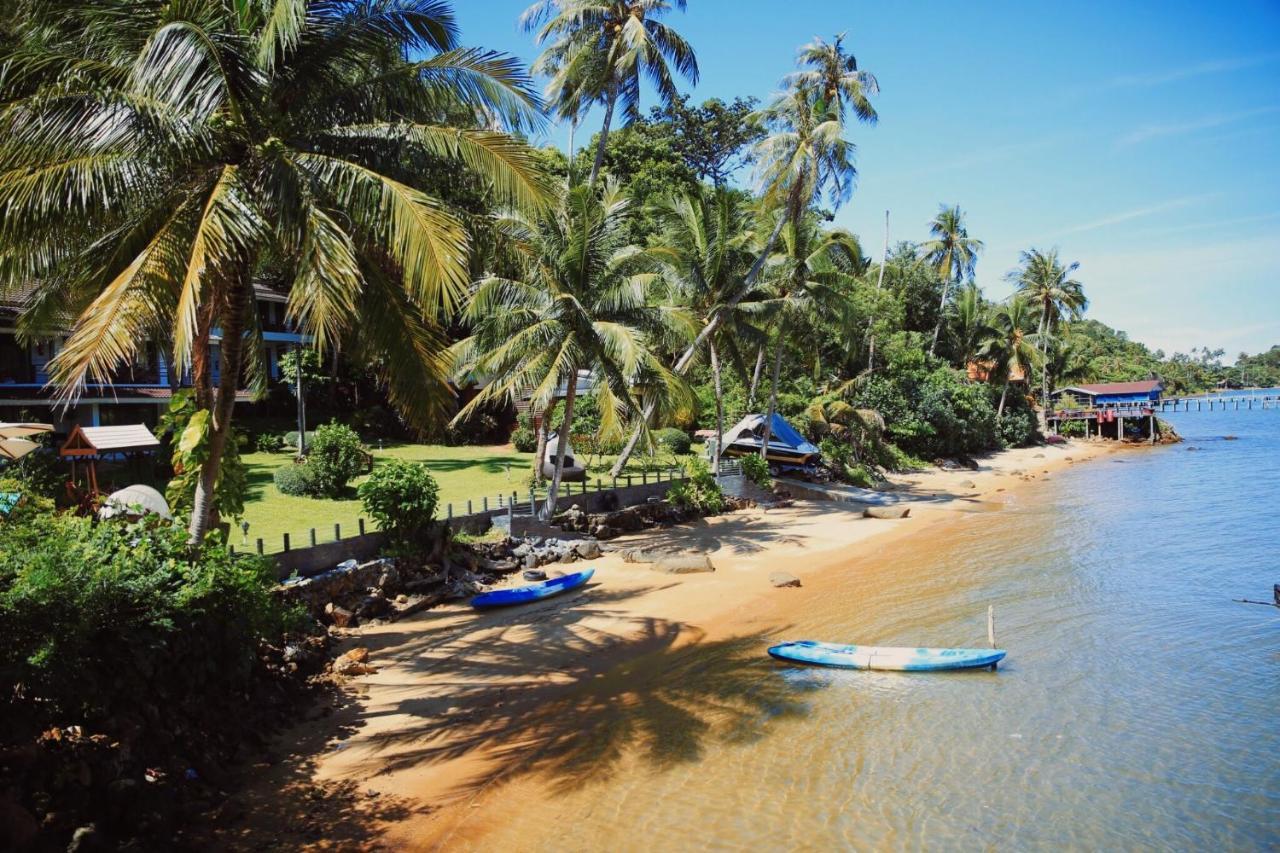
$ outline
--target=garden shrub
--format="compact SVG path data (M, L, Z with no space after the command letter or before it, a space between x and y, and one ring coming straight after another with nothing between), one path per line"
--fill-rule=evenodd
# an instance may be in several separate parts
M1086 433L1086 422L1082 420L1070 420L1062 422L1059 426L1059 434L1068 437L1084 437Z
M41 444L42 448L31 452L17 460L9 462L0 469L0 476L16 481L20 485L8 491L19 491L25 494L55 499L61 497L68 472L53 448L51 434L34 436L31 440Z
M654 438L657 445L675 455L687 455L690 451L692 442L690 436L682 430L674 428L666 428L656 431Z
M335 498L341 496L349 481L361 473L366 463L366 452L357 433L349 427L335 422L318 427L313 440L307 447L307 465L311 471L311 490L314 495Z
M254 444L255 450L259 452L276 453L284 451L287 445L286 434L277 432L259 432L254 437Z
M282 494L297 496L306 496L314 494L314 473L309 463L286 464L276 469L273 476L276 487Z
M1024 447L1035 443L1040 437L1036 415L1024 401L1021 406L1007 404L1003 416L998 423L998 434L1005 447Z
M528 412L518 414L516 429L511 433L510 440L517 452L535 452L537 445L537 434L533 426L532 418Z
M300 433L295 430L285 433L284 438L284 448L291 449L296 452L298 450L299 438ZM309 452L316 435L315 431L307 430L305 433L305 440L308 452Z
M753 483L760 488L767 490L772 489L773 481L768 469L768 464L766 460L758 455L752 454L741 458L743 474Z
M243 695L254 670L259 639L276 637L296 623L297 614L273 594L275 579L272 563L258 556L231 557L218 545L192 552L184 529L152 517L136 522L99 522L73 515L44 513L17 524L0 524L0 654L0 707L7 703L36 722L85 722L122 712L136 714L142 703L155 703L166 716L198 720L226 711L226 697Z
M687 461L685 466L686 478L673 483L667 492L667 499L675 505L692 509L702 515L715 515L724 509L724 497L720 486L706 462L698 457Z
M371 474L357 489L365 512L398 544L420 543L431 528L438 502L438 486L426 465L397 459L392 459L378 465Z

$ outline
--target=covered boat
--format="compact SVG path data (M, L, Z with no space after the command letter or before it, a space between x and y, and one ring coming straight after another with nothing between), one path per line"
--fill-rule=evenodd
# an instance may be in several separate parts
M585 465L580 464L572 445L565 438L565 458L562 473L562 481L580 481L586 478L586 469ZM559 437L558 432L553 432L548 438L547 444L542 464L542 475L549 480L553 478L555 469L556 457L559 447Z
M820 449L809 442L776 411L771 419L769 444L766 454L766 460L776 467L796 466L802 467L817 463L821 457ZM760 414L749 414L724 434L723 456L759 455L764 432L765 416Z

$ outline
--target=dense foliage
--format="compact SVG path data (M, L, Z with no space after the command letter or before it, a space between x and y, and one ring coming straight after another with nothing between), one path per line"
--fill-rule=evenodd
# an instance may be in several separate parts
M658 446L676 455L684 455L690 452L692 442L690 436L684 430L675 428L666 428L655 432L654 439Z
M85 517L40 513L15 523L0 524L0 635L0 703L20 702L24 713L62 721L96 719L121 711L135 713L141 700L190 719L203 719L210 696L237 695L249 680L259 638L279 635L293 616L271 592L275 579L270 562L258 557L231 558L221 547L211 546L196 554L188 546L182 530L151 517L137 523L95 522Z
M273 480L276 487L282 494L293 496L310 496L316 493L314 471L308 462L300 462L299 463L282 465L273 471Z
M156 434L168 437L171 448L171 462L174 473L165 490L165 498L174 514L189 514L192 509L198 482L204 464L209 458L213 433L211 411L197 407L193 391L185 389L174 394L167 411L160 419ZM213 494L213 508L222 519L241 518L248 489L248 473L240 454L241 445L247 441L238 430L233 430L222 453Z
M357 490L365 511L398 545L409 545L422 541L431 528L438 502L438 487L426 465L395 459L380 463Z
M702 515L715 515L724 509L724 495L718 482L705 461L695 456L685 462L685 478L672 483L667 493L667 499L676 505L694 510Z

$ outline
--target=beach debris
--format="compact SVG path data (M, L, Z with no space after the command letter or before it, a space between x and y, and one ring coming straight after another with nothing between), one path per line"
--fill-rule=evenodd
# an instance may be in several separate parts
M865 518L888 519L895 519L908 518L911 507L885 506L887 507L869 507L863 510L863 514Z
M522 576L525 581L536 582L545 581L547 578L547 572L540 569L530 569L523 572Z
M651 570L658 572L670 574L685 574L711 572L716 571L709 557L705 554L677 554L663 556L651 564Z
M1280 608L1280 584L1273 584L1273 601L1270 602L1246 599L1232 599L1238 603L1246 603Z
M799 578L786 572L777 571L770 574L769 579L770 583L776 588L797 588L802 586L801 582Z

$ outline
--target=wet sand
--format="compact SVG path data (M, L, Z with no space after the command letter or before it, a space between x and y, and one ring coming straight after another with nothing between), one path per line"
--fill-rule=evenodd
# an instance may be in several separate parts
M620 548L658 546L707 551L717 571L678 576L655 573L648 564L626 563L616 551L591 563L597 574L583 591L515 610L479 615L461 604L439 608L413 620L366 629L350 644L367 646L379 671L351 685L345 706L290 733L281 762L262 769L261 793L249 796L247 824L219 837L225 843L402 849L480 848L496 842L509 809L536 809L564 791L592 784L638 760L683 760L697 744L672 741L674 732L696 733L744 712L730 666L707 666L704 677L717 683L649 689L676 660L686 664L694 652L711 660L732 656L755 660L797 615L855 572L866 572L867 585L891 585L894 561L919 561L946 550L949 525L972 523L974 513L997 512L1018 493L1064 468L1113 451L1114 445L1076 441L1066 445L1008 451L980 460L980 470L921 472L893 477L898 495L912 499L909 519L862 519L860 506L801 500L789 508L748 510L666 530L651 530L613 540ZM800 578L801 588L773 588L768 576L778 570ZM785 709L786 697L750 697L755 709L776 700Z

